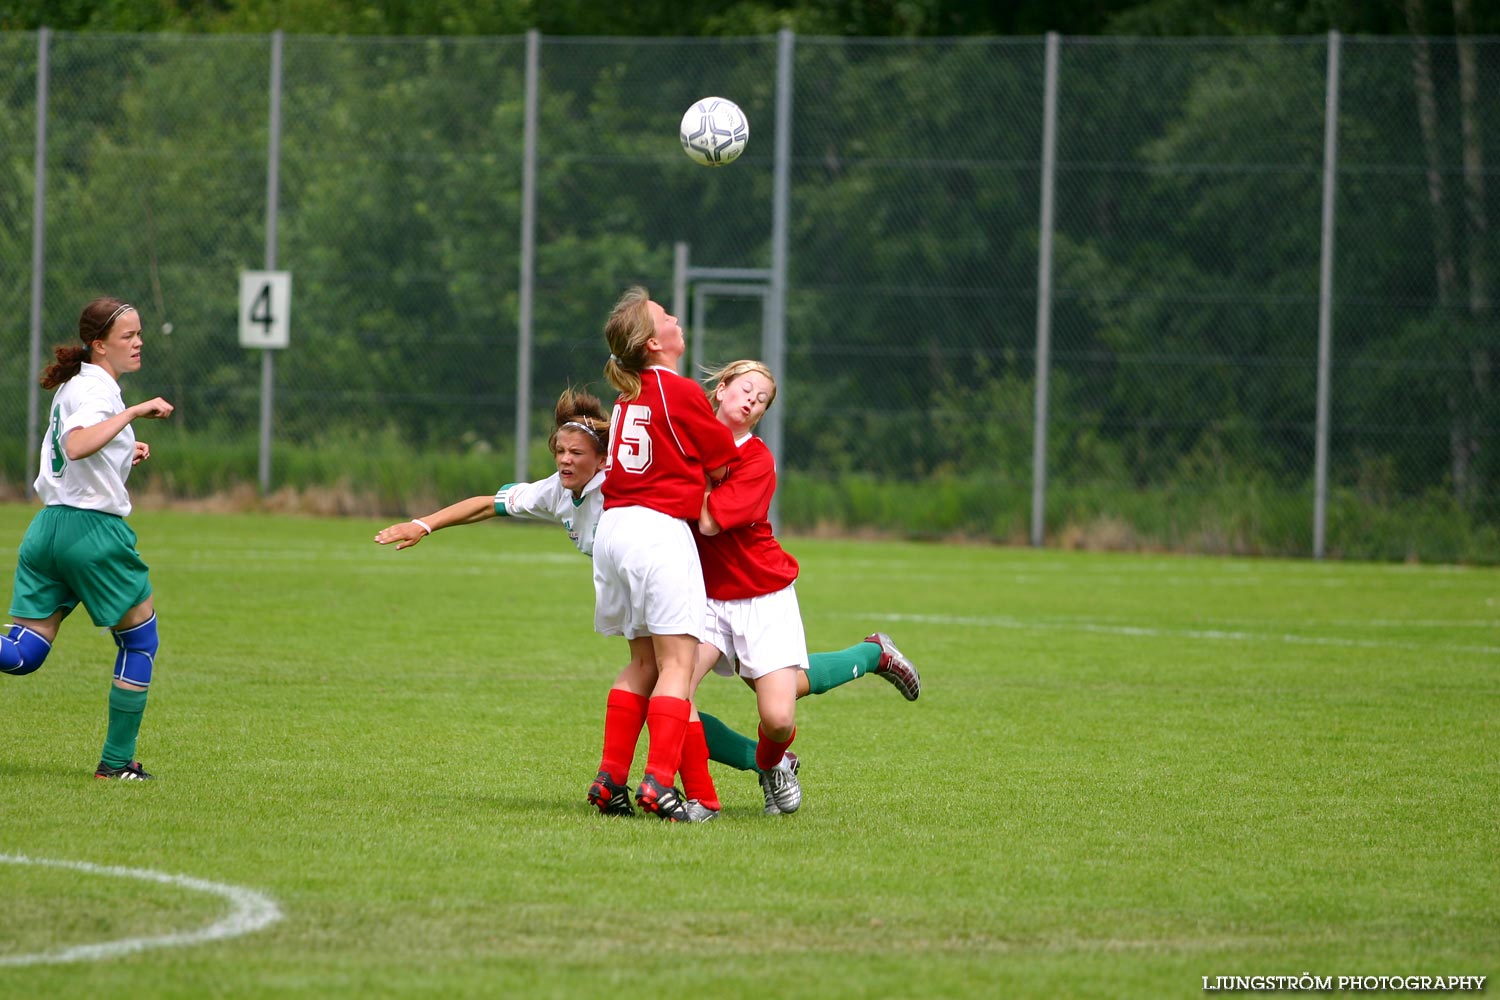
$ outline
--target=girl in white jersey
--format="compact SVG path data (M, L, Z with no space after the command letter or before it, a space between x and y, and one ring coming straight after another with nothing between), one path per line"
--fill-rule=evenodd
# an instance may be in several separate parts
M556 473L536 483L508 483L495 493L472 497L421 517L391 525L377 533L374 540L381 544L395 543L398 551L416 544L433 531L450 526L476 523L497 516L552 522L563 526L580 553L591 556L596 528L603 509L601 489L608 425L599 400L590 394L569 389L561 394L555 409L555 428L548 442L556 463Z
M81 602L95 625L110 628L117 647L105 743L94 776L103 779L142 780L152 778L133 757L159 642L148 570L136 549L136 535L124 520L133 507L124 483L133 467L150 456L149 445L134 438L133 420L169 417L174 406L159 397L126 408L119 387L120 375L141 369L141 322L135 308L115 298L99 298L85 306L79 321L80 344L59 346L41 379L41 387L55 390L34 489L45 507L35 515L19 547L10 612L14 620L0 633L0 673L25 676L39 668L49 652L63 619Z

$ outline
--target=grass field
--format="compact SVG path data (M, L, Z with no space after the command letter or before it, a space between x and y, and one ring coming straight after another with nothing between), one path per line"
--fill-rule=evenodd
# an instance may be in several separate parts
M146 785L94 782L113 644L79 612L39 673L0 681L0 855L150 870L253 891L274 902L282 919L243 936L67 963L35 962L35 955L119 939L189 934L223 920L232 903L187 884L15 861L0 867L0 995L174 997L557 996L849 997L1202 996L1204 976L1500 974L1500 570L1419 566L1231 560L793 539L804 618L813 648L837 648L886 629L924 671L924 696L911 704L873 676L798 703L805 806L793 817L764 817L754 777L714 767L725 810L718 822L692 827L595 816L582 797L598 761L604 698L625 646L592 634L589 568L558 530L497 523L448 530L401 554L372 544L378 522L147 512L132 517L155 583L163 642L138 754L160 780ZM738 683L709 678L703 706L753 732L753 699ZM5 588L30 507L0 506Z

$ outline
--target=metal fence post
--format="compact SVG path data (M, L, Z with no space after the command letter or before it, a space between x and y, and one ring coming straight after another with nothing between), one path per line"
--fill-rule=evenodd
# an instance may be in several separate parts
M1059 36L1055 31L1046 35L1045 78L1041 161L1039 239L1037 289L1035 383L1032 502L1030 541L1032 546L1039 547L1044 544L1047 465L1047 435L1052 293L1052 260L1058 90Z
M766 343L766 363L778 380L780 392L784 394L789 380L785 365L785 346L791 142L791 119L793 103L793 66L795 35L791 28L778 30L775 137L774 148L771 262L763 330ZM778 463L784 463L782 417L787 403L781 408L768 411L762 436ZM769 517L774 526L779 520L779 499L773 495Z
M531 400L533 337L533 308L535 237L537 131L540 33L536 28L526 33L525 106L522 175L518 306L517 383L516 420L516 482L529 481L529 419Z
M673 313L681 323L688 320L687 290L690 247L686 241L675 241L674 246L673 285Z
M1325 554L1329 421L1329 413L1335 210L1341 35L1337 30L1329 32L1328 47L1321 247L1319 304L1314 488L1313 557L1321 560Z
M42 26L38 34L34 168L30 342L28 379L26 491L28 496L34 495L34 481L39 470L35 467L40 455L34 443L39 441L39 377L41 371L45 260L45 207L48 86L51 30Z
M265 271L275 271L277 266L279 181L279 157L281 137L282 62L284 33L278 29L272 33L269 104L265 250ZM261 494L266 496L270 492L271 474L272 419L274 384L274 350L262 348L262 371L258 481Z

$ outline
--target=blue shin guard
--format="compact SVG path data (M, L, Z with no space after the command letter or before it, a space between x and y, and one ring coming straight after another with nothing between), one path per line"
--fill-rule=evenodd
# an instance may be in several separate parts
M145 689L150 684L155 655L159 647L156 616L154 612L147 621L131 628L111 632L118 650L113 678Z
M31 673L40 667L50 651L51 643L29 628L16 624L10 624L6 635L0 636L0 673L19 675Z

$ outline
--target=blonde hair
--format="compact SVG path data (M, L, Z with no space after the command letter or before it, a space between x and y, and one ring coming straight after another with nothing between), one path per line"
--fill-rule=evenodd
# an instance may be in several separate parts
M650 296L646 288L637 285L626 289L611 311L604 328L605 338L611 353L604 369L604 376L628 401L637 398L641 390L641 374L648 366L647 344L657 333L649 310Z
M555 427L548 440L549 450L555 453L559 434L565 428L573 428L585 431L591 435L597 452L602 456L607 453L607 442L609 434L609 419L604 413L601 401L591 393L569 387L562 392L556 405L554 415Z
M717 413L720 404L715 392L716 388L747 374L756 373L764 377L770 384L770 391L766 406L767 411L777 395L777 385L775 377L764 363L754 359L741 359L724 365L717 369L705 373L704 382L711 407Z

